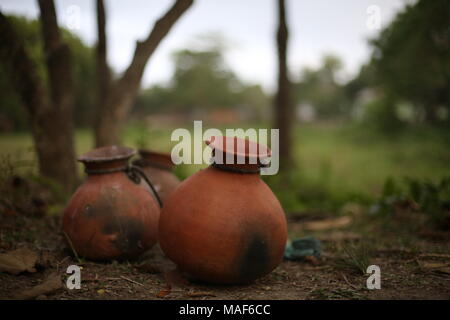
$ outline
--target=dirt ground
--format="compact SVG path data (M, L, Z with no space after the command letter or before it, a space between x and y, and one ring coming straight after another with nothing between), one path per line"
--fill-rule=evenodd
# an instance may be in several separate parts
M317 231L307 231L303 226L307 220L301 215L290 215L289 223L290 237L312 235L322 240L323 253L320 259L308 258L301 261L285 261L271 273L251 284L238 286L219 286L189 281L173 270L174 266L163 254L158 245L136 261L126 262L97 263L86 261L78 261L71 254L59 230L60 222L58 217L35 218L0 214L0 254L19 248L29 248L40 256L35 272L25 272L15 275L0 272L0 298L9 299L41 283L51 274L59 274L62 280L63 286L47 294L40 294L36 299L292 299L450 299L450 277L448 270L450 259L450 249L448 240L445 236L431 239L421 236L407 237L399 232L377 233L376 228L368 221ZM360 269L369 262L381 267L381 290L368 290L366 286L367 276ZM73 263L81 266L81 289L68 290L65 284L67 277L66 268ZM360 248L370 248L367 252Z

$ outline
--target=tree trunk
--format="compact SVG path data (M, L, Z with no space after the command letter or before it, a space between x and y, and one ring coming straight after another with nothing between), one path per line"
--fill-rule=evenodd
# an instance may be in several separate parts
M96 50L97 66L97 111L95 115L94 131L96 139L101 136L106 136L111 128L104 128L102 117L109 112L105 102L108 96L111 80L111 73L107 63L107 52L106 29L106 17L104 4L103 0L97 0L97 13L98 41ZM96 140L96 145L100 145L103 144ZM106 133L100 133L100 131L107 129Z
M275 100L275 127L280 129L280 143L279 147L280 155L280 169L282 170L289 167L292 163L291 154L291 129L292 109L290 93L290 83L287 64L287 53L288 29L286 24L285 7L285 0L278 0L278 16L279 22L277 34L278 62L278 89Z
M426 104L424 108L425 118L424 116L425 123L433 125L437 123L438 121L438 111L437 113L438 108L437 105L436 105L432 103L428 103L430 104Z
M1 58L7 61L8 71L11 80L28 112L31 130L33 136L39 167L40 174L54 180L62 185L67 191L72 190L76 182L76 170L72 131L71 114L72 102L69 52L67 47L61 43L56 23L56 17L52 1L40 1L42 18L42 24L45 43L46 61L48 66L50 97L45 86L43 79L39 78L36 66L27 53L21 40L10 23L4 15L0 13Z
M149 35L145 41L137 43L133 59L130 65L121 78L110 84L106 94L99 106L99 113L95 127L96 145L101 146L116 144L120 143L120 132L138 92L142 76L147 62L160 43L168 33L176 22L193 3L193 0L177 0L173 6L168 10L166 14L157 21ZM104 33L104 20L99 19L105 17L104 12L101 15L100 10L104 10L103 5L98 6L98 16L99 44L98 48L101 48L101 28ZM98 49L98 57L102 54Z
M67 44L62 41L59 28L57 23L56 12L53 0L39 0L39 4L41 13L41 23L49 82L49 86L53 118L47 119L49 126L45 127L52 144L48 145L46 151L48 154L49 162L43 166L53 167L52 171L58 181L64 184L67 190L74 189L76 182L76 168L72 114L73 110L73 83L71 53Z

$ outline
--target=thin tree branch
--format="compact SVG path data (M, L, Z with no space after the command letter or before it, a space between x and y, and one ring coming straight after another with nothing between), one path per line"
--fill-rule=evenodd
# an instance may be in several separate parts
M133 75L133 73L139 70L143 71L146 63L154 51L169 32L173 26L189 7L193 4L193 0L177 0L173 6L167 11L165 15L158 20L147 38L143 43L138 41L136 47L133 59L128 69L123 78L127 78L128 75Z
M96 146L102 146L116 144L120 142L120 128L133 104L137 94L145 67L149 59L160 43L183 14L193 4L194 0L176 0L172 7L157 21L145 41L137 43L133 58L129 66L122 76L114 82L109 79L108 92L104 101L99 107L97 117L96 128ZM99 40L99 50L103 50L102 48L101 39L106 18L103 16L104 11L101 2L97 8L98 12ZM106 59L106 46L105 48L105 61ZM103 52L98 52L98 55L103 54ZM106 45L106 35L105 37L105 47Z
M177 0L173 6L156 22L152 30L146 40L142 42L138 41L136 47L133 59L130 65L122 77L118 80L117 85L126 92L138 90L141 78L146 64L149 59L162 40L169 32L173 26L189 7L193 4L194 0Z

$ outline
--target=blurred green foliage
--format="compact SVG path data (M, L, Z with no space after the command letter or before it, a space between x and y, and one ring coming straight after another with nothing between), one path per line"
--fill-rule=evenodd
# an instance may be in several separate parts
M75 108L74 113L75 121L75 125L79 127L90 126L93 116L93 112L95 101L95 67L95 59L92 48L85 45L76 35L65 29L61 29L64 38L71 50L73 62L73 74L75 86ZM19 131L28 129L26 112L22 106L20 98L16 93L5 71L5 67L4 62L0 61L0 131ZM40 27L40 22L36 20L29 20L23 17L9 16L8 17L14 26L16 31L23 40L26 50L35 63L38 69L38 73L45 85L47 82L47 78Z
M293 148L296 168L287 175L267 176L263 178L276 193L287 212L310 210L334 212L350 201L369 206L377 195L383 194L376 202L380 212L392 212L392 199L411 199L425 212L439 220L448 203L448 181L441 177L450 176L450 132L449 127L450 89L450 31L448 23L450 0L424 1L420 0L407 6L372 42L373 53L371 58L360 70L357 76L344 83L339 77L342 67L339 57L327 54L317 68L302 69L297 80L292 86L295 106L309 104L314 108L316 121L311 124L294 122ZM141 120L147 115L166 114L173 118L176 114L196 116L201 120L206 113L226 109L248 114L252 127L269 127L272 99L260 86L243 82L225 63L226 44L207 37L202 43L173 52L174 73L169 82L141 90L133 110L133 117L124 132L124 144L134 147L143 147L170 152L170 133L175 128L163 123L156 129ZM91 126L95 104L95 53L73 34L63 28L63 34L73 52L76 99L74 114L76 127ZM28 133L13 133L27 128L26 114L4 71L4 65L0 60L0 131L9 132L0 136L1 154L14 154L17 150L32 149L32 142ZM44 84L46 79L39 22L17 17L10 17L25 42L27 50L36 62ZM76 135L77 155L93 147L92 132L78 129ZM175 170L179 177L186 178L202 167L194 165L181 165ZM390 176L396 177L409 176L407 182L385 179ZM250 126L243 121L229 126L244 128Z
M415 3L406 5L405 9L395 17L392 23L388 25L372 43L374 50L372 58L373 70L375 74L375 85L379 86L384 90L386 95L394 98L398 101L406 101L410 103L416 114L416 119L431 123L443 121L449 123L450 99L450 29L449 25L450 9L450 2L446 0L420 0Z
M317 119L342 118L350 118L350 102L347 97L344 85L338 82L338 72L341 71L343 65L339 57L327 53L322 59L321 65L318 69L305 68L301 71L300 80L294 84L295 99L297 104L306 103L314 107Z
M376 199L377 195L381 194L385 180L390 176L407 176L421 180L428 179L436 183L444 176L450 175L450 148L448 148L450 137L441 130L436 128L424 128L420 127L406 128L395 136L380 135L377 130L372 130L363 125L341 125L337 123L325 124L303 124L295 129L295 159L296 169L285 175L265 176L264 180L270 185L288 212L311 210L323 212L336 212L348 203L356 203L369 207Z
M216 109L233 109L237 111L252 114L254 119L260 120L268 110L270 103L269 98L260 86L244 84L227 66L224 58L225 46L215 40L207 39L201 50L184 49L173 52L174 74L167 86L156 85L141 91L133 111L136 114L145 114L175 112L187 114L193 114L200 112L206 112Z
M411 211L423 213L427 215L429 223L437 228L450 229L450 176L445 176L436 182L429 179L421 179L409 177L401 179L390 177L386 179L381 196L371 207L371 213L384 216L392 216L398 208Z
M363 124L369 128L374 129L386 135L392 136L396 135L405 127L405 123L400 120L396 112L396 105L394 100L389 96L384 96L379 98L372 101L368 102L364 105L365 111Z
M262 176L277 195L286 212L308 211L329 213L337 211L348 203L357 203L368 207L382 194L385 181L388 177L409 177L423 181L428 180L436 185L443 176L450 176L450 148L448 148L450 137L437 128L406 128L395 137L380 135L376 131L361 127L344 125L336 123L308 124L297 125L294 129L295 152L294 156L296 167L293 171L286 175ZM124 132L124 144L131 147L147 147L158 151L169 152L176 142L170 142L170 136L175 127L151 128L132 121ZM27 164L27 171L33 163L33 143L30 135L25 133L0 134L0 155L13 155L16 161ZM76 130L76 154L81 154L93 148L92 132L85 130ZM207 165L181 165L176 168L177 175L183 180ZM255 124L241 125L244 129L255 126ZM83 167L79 163L79 174L83 174ZM187 123L185 127L192 130L192 123ZM23 171L18 167L18 173Z
M422 123L436 125L442 123L446 127L450 120L450 35L448 24L450 13L450 2L446 0L426 1L420 0L406 6L371 42L373 52L368 62L362 66L357 76L347 81L340 78L343 66L339 57L332 54L326 54L317 68L306 67L300 71L298 80L293 83L293 97L297 117L300 113L297 107L306 106L313 109L314 117L308 121L336 120L359 121L366 126L391 135L396 135L408 125ZM219 110L231 109L239 119L249 121L270 121L272 97L264 91L260 85L244 83L227 65L225 57L229 43L219 34L208 34L197 38L186 48L172 52L174 71L169 82L142 89L132 111L133 119L141 119L147 115L161 114L197 117ZM85 45L73 34L62 28L65 37L73 53L76 107L74 111L76 127L87 127L92 123L95 106L95 55L92 48ZM0 61L0 131L24 130L27 126L26 115L3 70L4 66ZM27 50L36 62L44 82L46 78L39 21L10 16L17 30L24 40Z

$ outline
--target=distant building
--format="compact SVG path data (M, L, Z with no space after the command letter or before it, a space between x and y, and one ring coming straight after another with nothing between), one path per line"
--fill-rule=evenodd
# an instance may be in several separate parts
M313 122L316 118L316 111L313 105L312 105L308 103L300 103L296 108L296 115L298 120L302 122Z
M368 104L376 100L379 96L378 92L373 88L364 88L358 92L354 102L352 113L352 117L357 120L362 120L367 112L366 108Z

